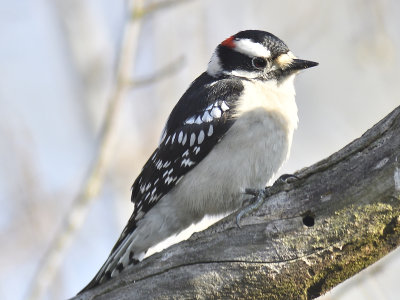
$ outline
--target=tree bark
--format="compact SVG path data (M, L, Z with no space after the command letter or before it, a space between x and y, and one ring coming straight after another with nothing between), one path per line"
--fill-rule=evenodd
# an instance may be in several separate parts
M265 200L259 209L241 220L242 229L236 226L234 213L206 230L195 234L189 239L150 257L106 283L73 299L275 299L311 299L316 298L373 263L400 245L400 106L361 137L327 158L296 173L299 179L291 183L272 187L272 195Z

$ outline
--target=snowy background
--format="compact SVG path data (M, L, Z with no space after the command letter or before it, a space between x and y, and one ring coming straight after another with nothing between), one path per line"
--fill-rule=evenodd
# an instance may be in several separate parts
M243 29L259 29L272 32L285 41L298 57L319 62L319 66L303 73L295 80L300 122L294 140L291 157L280 173L292 173L333 153L360 135L400 104L399 70L400 66L400 2L393 0L283 1L231 0L192 0L162 9L143 18L132 58L134 63L130 73L134 82L151 76L164 67L178 60L178 67L167 76L149 83L129 88L124 94L115 127L103 184L84 221L61 260L61 264L50 284L39 299L63 299L74 296L94 275L105 260L131 213L133 206L130 202L130 187L143 164L155 147L164 123L171 109L192 80L203 72L216 45L227 37ZM122 33L130 14L127 0L30 0L4 1L0 1L0 150L0 299L26 299L37 271L72 202L78 195L93 159L102 122L109 99L115 88L117 61L121 49ZM323 299L399 299L398 271L400 267L400 248L383 260L328 293Z

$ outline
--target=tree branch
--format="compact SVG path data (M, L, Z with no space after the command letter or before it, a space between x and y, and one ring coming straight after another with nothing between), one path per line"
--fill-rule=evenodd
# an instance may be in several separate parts
M172 75L176 73L178 70L182 68L185 59L183 55L181 55L176 59L160 69L153 74L149 76L143 78L139 78L130 82L130 87L135 88L137 88L156 83L163 79L167 78Z
M319 296L376 261L400 245L400 106L359 138L326 159L296 173L300 179L296 182L275 187L273 193L255 213L242 219L242 229L235 225L235 214L227 217L205 231L194 234L190 239L152 256L106 283L73 299L192 299L196 294L196 298L217 299L233 298L244 299L311 299Z

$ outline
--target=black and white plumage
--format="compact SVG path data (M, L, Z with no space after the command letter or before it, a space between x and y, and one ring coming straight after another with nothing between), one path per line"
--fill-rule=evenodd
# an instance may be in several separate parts
M239 208L244 200L243 191L247 188L263 188L286 159L290 149L293 132L297 125L297 109L294 99L293 77L299 70L318 65L313 62L296 59L283 42L272 34L263 31L247 30L230 37L222 42L217 48L212 57L207 70L194 81L173 109L164 128L159 145L145 165L132 187L132 201L135 205L133 214L106 262L95 277L84 290L94 287L105 280L118 274L128 266L141 260L148 249L168 237L199 221L206 215L226 214Z
M242 84L237 79L225 78L215 82L215 78L204 72L192 85L182 97L171 113L162 134L159 146L154 152L133 185L131 201L135 203L134 215L138 218L142 213L146 213L160 198L166 194L181 180L183 176L197 165L210 151L224 135L233 123L234 101L240 94L243 88ZM198 99L200 103L192 106L192 99Z

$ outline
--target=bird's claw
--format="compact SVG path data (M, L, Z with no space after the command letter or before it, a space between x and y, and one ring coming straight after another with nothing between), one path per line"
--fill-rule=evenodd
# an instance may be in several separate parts
M252 203L245 207L237 214L236 219L236 223L239 228L241 228L240 223L241 218L246 214L247 214L259 208L260 206L263 202L265 198L268 194L268 188L264 189L255 189L247 188L244 193L253 196L250 200Z
M240 223L241 218L245 215L259 208L263 202L265 198L269 196L271 187L276 186L282 184L289 184L295 181L301 179L297 176L292 174L283 174L276 180L272 186L264 189L258 189L246 188L243 194L254 196L249 199L252 203L245 207L237 214L236 219L236 223L239 228L241 228Z
M293 174L283 174L274 182L273 186L281 184L289 184L295 182L295 181L300 179L299 177Z
M258 196L259 194L263 194L265 193L265 189L258 189L250 188L246 188L244 192L245 196L246 195Z

